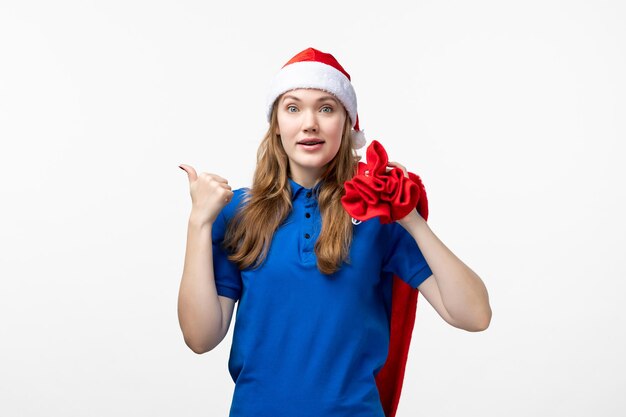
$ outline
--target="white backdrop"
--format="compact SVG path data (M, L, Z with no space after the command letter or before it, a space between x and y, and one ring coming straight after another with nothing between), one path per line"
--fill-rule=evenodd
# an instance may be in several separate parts
M294 54L310 46L333 54L351 74L358 97L361 125L369 139L381 141L391 157L424 179L430 202L429 225L445 244L480 275L489 290L493 313L491 325L485 332L469 333L449 326L421 298L398 416L614 416L626 414L625 316L622 305L626 267L621 259L626 247L624 141L626 137L626 5L619 1L415 1L399 5L350 1L286 2L128 1L1 1L0 12L0 257L0 416L227 416L234 385L226 369L232 333L212 352L198 356L185 346L177 321L176 303L185 250L187 219L191 205L186 174L177 167L181 162L226 177L235 188L250 185L258 143L267 126L263 106L268 79Z

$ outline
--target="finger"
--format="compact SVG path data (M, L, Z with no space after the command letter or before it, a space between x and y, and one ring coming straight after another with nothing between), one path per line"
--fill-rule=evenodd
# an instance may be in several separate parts
M192 182L196 180L197 178L197 174L195 170L192 166L182 164L178 166L187 173L189 181Z
M387 165L390 166L394 166L402 168L404 170L406 169L403 165L397 162L393 161L389 161Z
M397 162L389 161L387 165L400 168L403 172L405 176L408 176L408 172L406 168L401 164Z
M232 192L232 189L230 185L222 183L219 183L218 186L223 189L227 191L224 192L229 193L227 192Z
M229 182L226 179L216 174L206 173L207 172L203 172L199 175L209 177L218 182L226 184Z
M224 201L227 203L229 203L232 199L234 195L235 194L231 191L228 191L224 196Z

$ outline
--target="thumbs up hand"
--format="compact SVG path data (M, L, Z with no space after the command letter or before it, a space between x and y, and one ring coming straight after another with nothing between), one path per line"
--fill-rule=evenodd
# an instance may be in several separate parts
M233 196L233 192L226 179L214 174L203 172L198 175L192 166L181 164L179 167L187 173L188 177L192 202L192 212L191 217L201 225L208 224L212 225L224 206L230 202Z

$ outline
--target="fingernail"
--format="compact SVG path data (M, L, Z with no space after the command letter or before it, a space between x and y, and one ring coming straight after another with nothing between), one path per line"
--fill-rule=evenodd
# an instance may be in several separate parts
M184 168L183 167L179 165L179 168L184 171Z

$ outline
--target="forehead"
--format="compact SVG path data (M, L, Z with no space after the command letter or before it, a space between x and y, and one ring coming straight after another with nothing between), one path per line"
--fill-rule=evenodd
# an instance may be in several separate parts
M281 97L280 102L290 98L296 100L305 101L318 101L331 100L339 103L336 97L332 94L328 92L322 90L316 89L312 89L300 88L285 92Z

